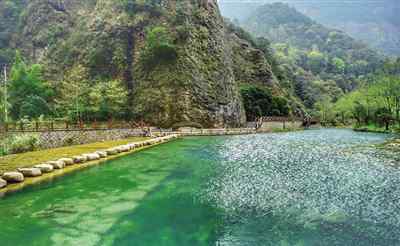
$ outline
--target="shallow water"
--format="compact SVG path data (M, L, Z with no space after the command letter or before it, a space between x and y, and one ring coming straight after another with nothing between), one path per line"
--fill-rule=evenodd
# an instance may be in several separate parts
M372 144L382 143L389 135L353 132L348 130L316 130L293 133L222 137L187 138L156 147L106 163L59 179L49 183L29 188L0 200L0 245L236 245L396 245L400 245L400 173L396 155L371 147Z

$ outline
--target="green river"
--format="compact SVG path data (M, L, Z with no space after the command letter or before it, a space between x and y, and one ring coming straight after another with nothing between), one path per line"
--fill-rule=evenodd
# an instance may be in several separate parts
M30 187L0 199L0 246L33 245L150 245L159 246L180 245L184 246L207 245L229 246L244 245L289 246L360 245L383 246L400 245L400 173L397 155L371 146L384 142L390 135L366 133L358 133L348 130L325 129L289 133L220 137L193 137L181 139L113 160L101 165L89 168L40 185Z

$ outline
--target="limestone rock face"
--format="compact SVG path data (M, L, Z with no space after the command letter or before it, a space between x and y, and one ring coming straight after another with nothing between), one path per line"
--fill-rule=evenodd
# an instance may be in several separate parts
M85 82L97 81L101 78L123 80L121 86L130 93L130 101L127 113L138 116L147 123L159 126L170 127L177 123L193 122L205 127L242 126L247 122L239 88L241 83L249 83L254 81L265 86L276 86L271 69L265 61L262 52L252 47L243 52L237 52L243 43L240 38L231 36L220 14L216 0L187 1L175 0L147 1L135 1L139 4L145 4L134 13L123 4L128 1L102 0L71 0L67 1L47 0L33 0L26 3L17 26L21 26L22 30L16 29L14 35L19 42L15 42L14 46L19 47L30 60L44 64L46 79L54 82L55 89L64 76L79 66L85 71ZM166 29L174 47L176 58L172 61L151 65L144 62L146 54L146 46L149 42L147 30L160 26ZM248 69L240 68L238 61L242 61Z
M24 175L22 173L18 172L7 172L3 174L2 179L6 180L7 182L14 183L19 183L24 181Z
M49 173L53 172L54 168L52 165L48 164L38 164L40 165L36 165L33 167L40 169L42 173Z
M42 172L40 168L19 168L18 171L22 173L25 177L37 177L42 175Z

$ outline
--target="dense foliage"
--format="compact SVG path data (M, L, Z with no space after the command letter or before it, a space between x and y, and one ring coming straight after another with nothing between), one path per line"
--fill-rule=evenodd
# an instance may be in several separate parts
M26 0L2 0L0 3L0 63L0 67L6 64L10 64L12 63L15 52L10 46L12 41L14 32L22 11L22 7L26 4Z
M167 28L161 26L157 26L152 28L147 31L147 37L145 51L142 58L146 69L154 69L155 66L160 65L167 65L175 62L177 58L178 54L172 38L169 34Z
M207 127L227 125L238 126L245 124L245 112L239 87L243 84L251 84L271 89L273 95L287 98L291 109L302 107L294 103L290 94L279 84L275 77L279 75L279 63L274 59L272 47L266 39L253 39L249 34L233 35L239 32L226 27L215 1L105 0L99 1L93 0L71 1L45 0L26 1L3 0L0 9L4 15L0 16L0 31L1 39L0 50L7 50L7 56L3 59L14 75L9 84L9 96L10 120L56 119L74 121L100 121L112 119L134 120L165 127L170 127L177 123L190 122ZM17 58L14 64L15 50L19 50L24 58Z
M265 116L289 116L289 110L288 101L284 98L271 95L273 94L268 89L255 86L243 86L241 89L241 93L246 111L247 118L249 121L253 121L257 120L257 118Z
M282 85L302 100L305 106L311 111L318 110L318 105L326 101L333 103L345 94L357 88L365 77L373 74L382 67L383 59L378 53L370 49L365 45L356 41L341 31L330 29L317 23L288 5L280 3L267 4L257 8L249 18L241 23L243 27L254 35L271 41L273 61L277 61L272 66Z
M8 87L9 96L8 94L10 109L10 113L13 119L20 119L25 117L32 118L37 118L42 115L51 115L51 109L49 102L53 94L53 92L45 83L42 77L42 69L40 65L36 64L29 66L24 62L18 51L14 63L11 70L11 75Z
M358 89L348 94L341 98L334 104L327 101L319 105L320 110L323 121L329 124L348 124L355 123L357 127L371 126L380 127L388 131L392 127L400 128L400 60L395 61L387 61L383 69L380 73L365 79L363 85Z

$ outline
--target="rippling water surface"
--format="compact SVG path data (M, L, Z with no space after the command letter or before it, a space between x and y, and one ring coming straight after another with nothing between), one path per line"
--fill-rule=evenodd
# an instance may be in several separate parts
M187 138L115 160L104 165L86 170L43 185L33 187L0 200L0 233L1 245L226 245L322 245L400 245L400 172L397 167L399 156L371 146L385 141L390 135L358 133L347 130L317 130L304 132L226 137Z

